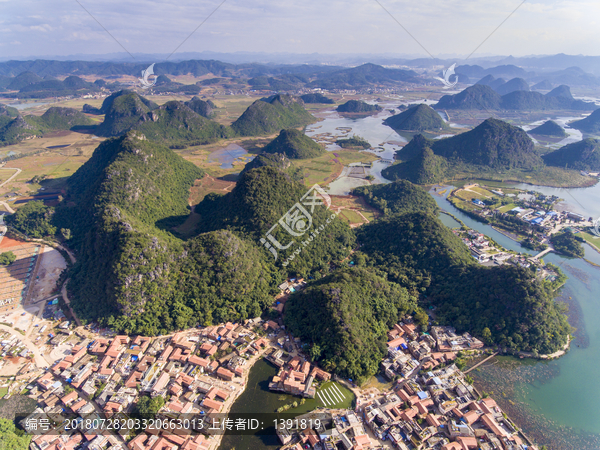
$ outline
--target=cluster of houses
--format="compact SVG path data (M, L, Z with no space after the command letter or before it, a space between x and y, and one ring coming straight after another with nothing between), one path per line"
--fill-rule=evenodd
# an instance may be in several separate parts
M432 326L429 333L418 333L415 325L408 320L388 331L388 356L382 363L385 375L395 381L393 389L374 398L364 399L356 409L362 413L363 421L377 439L391 441L395 448L406 450L410 448L423 449L456 450L484 449L489 450L524 450L528 447L513 425L502 413L495 401L489 398L481 399L478 393L453 362L460 351L480 349L484 346L483 342L466 333L459 336L452 327Z
M163 415L193 414L209 415L223 411L227 400L233 400L242 380L249 359L267 347L267 341L256 334L250 326L227 323L220 325L177 333L172 336L155 338L118 335L112 338L84 339L70 349L70 354L58 361L32 384L29 396L38 401L38 407L32 417L46 417L54 423L63 423L68 417L94 414L108 418L135 411L140 395L167 399L160 411ZM70 449L84 444L93 450L125 448L125 438L131 430L122 430L122 436L83 430L61 433L54 431L33 436L32 447L39 450ZM214 447L214 440L202 436L168 433L164 430L147 429L128 442L129 450L169 450L181 448L187 450L207 450Z
M388 333L388 355L381 363L383 375L390 380L402 381L410 378L420 371L433 369L450 363L455 360L459 351L480 349L484 346L483 342L473 337L468 333L458 336L452 327L433 326L430 333L418 333L415 323L401 323L396 325Z
M535 449L507 417L492 398L482 398L464 374L453 362L459 351L483 348L483 342L467 334L458 335L452 327L433 326L429 333L420 333L408 317L403 323L396 324L388 333L388 356L382 363L386 376L396 381L390 390L382 393L375 389L369 389L378 393L361 396L354 410L328 410L332 418L332 426L303 430L295 430L278 433L287 450L298 450L307 448L331 450L361 450L381 448L381 443L388 440L394 448L405 450L518 450Z
M4 363L8 363L8 358L30 358L34 355L19 338L7 332L0 331L0 355L2 359L0 362L0 368Z
M332 375L316 366L312 366L309 362L296 355L288 361L285 366L281 366L278 372L269 384L269 389L273 391L277 391L308 398L315 398L316 390L312 383L316 380L323 381L329 381ZM274 360L281 359L281 355L279 355ZM282 351L276 350L275 354Z

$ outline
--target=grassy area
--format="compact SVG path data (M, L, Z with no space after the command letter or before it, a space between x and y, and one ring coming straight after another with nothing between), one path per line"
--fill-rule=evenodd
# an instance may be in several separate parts
M372 154L356 151L358 150L342 150L334 152L329 152L316 158L299 161L292 161L292 163L303 169L304 177L304 185L311 186L316 183L325 185L335 180L339 175L345 165L357 162L371 162L379 159ZM339 155L336 158L335 154Z
M500 212L505 213L515 208L517 206L513 203L511 203L498 208L499 213Z
M577 235L585 239L586 242L600 251L600 237L596 236L596 235L585 232L581 232Z
M336 409L350 408L355 397L353 393L338 382L327 382L318 388L316 397L311 401L316 401L316 406L325 406L329 408L338 408ZM310 400L306 402L308 404Z
M0 398L4 396L8 393L8 387L4 387L0 388Z
M342 210L340 214L339 215L350 223L353 224L360 223L364 223L364 219L356 212L351 210Z

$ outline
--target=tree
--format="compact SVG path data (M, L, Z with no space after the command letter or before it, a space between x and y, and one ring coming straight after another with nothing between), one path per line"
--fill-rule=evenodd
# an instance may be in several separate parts
M29 444L31 440L31 436L24 435L21 431L16 429L15 425L10 421L0 417L0 449L5 450L26 450L29 448Z
M9 265L13 263L16 259L16 255L11 251L7 251L9 252L4 252L0 254L0 265Z
M428 327L429 319L427 313L421 309L419 309L415 312L414 317L414 321L418 324L422 331L427 331Z
M52 220L54 213L54 208L48 207L41 201L30 201L20 208L13 214L7 217L7 223L19 231L34 238L40 238L56 234L56 227L52 224Z
M61 228L61 233L64 239L67 240L71 239L71 230L67 228Z
M487 345L491 345L493 342L491 331L488 327L485 327L482 331L481 337Z

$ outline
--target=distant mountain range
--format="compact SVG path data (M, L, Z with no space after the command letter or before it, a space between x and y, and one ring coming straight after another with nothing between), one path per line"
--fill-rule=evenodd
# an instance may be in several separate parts
M556 110L560 109L590 111L598 107L593 103L574 99L568 86L561 85L544 95L538 92L526 90L513 90L503 96L488 85L479 83L465 89L457 94L443 96L434 107L438 109L464 109L487 110L512 110L521 111L544 110ZM496 86L496 89L500 89L504 86L511 84L506 90L522 85L523 80L516 79ZM489 78L485 82L494 83Z

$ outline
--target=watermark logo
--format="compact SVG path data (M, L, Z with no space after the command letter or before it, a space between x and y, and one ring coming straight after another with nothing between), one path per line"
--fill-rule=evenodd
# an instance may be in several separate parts
M437 77L434 78L440 81L444 84L444 89L449 88L453 88L458 82L458 77L455 73L454 70L456 66L455 62L447 69L443 71L443 78ZM454 81L451 82L449 78L453 76L455 77Z
M155 85L157 80L157 79L156 75L154 75L153 68L155 64L156 63L152 63L147 69L141 71L143 77L138 79L142 85L142 89L147 89ZM153 75L155 76L151 82L148 78Z
M331 205L331 200L328 194L318 184L314 184L309 190L299 201L282 216L274 226L269 229L264 238L259 239L265 247L277 260L278 256L278 251L288 250L295 242L294 238L298 238L303 236L310 231L310 233L302 244L306 246L323 230L325 225L322 225L313 229L313 214L316 207L325 206L328 210ZM272 234L277 227L281 227L292 238L286 243L282 243ZM295 256L301 252L302 248L297 248L293 253L282 265L287 265ZM336 214L334 214L327 221L328 224Z
M599 218L593 221L593 228L592 230L593 234L599 237L600 237L600 216Z

